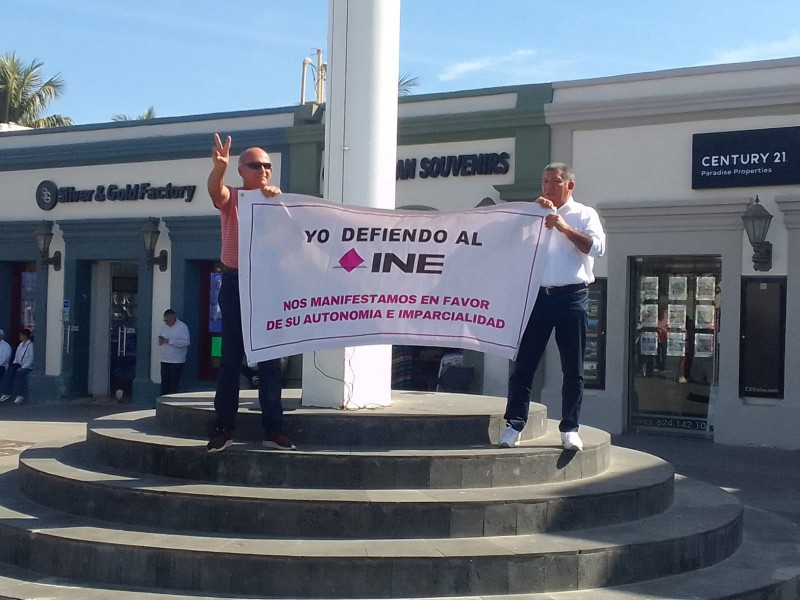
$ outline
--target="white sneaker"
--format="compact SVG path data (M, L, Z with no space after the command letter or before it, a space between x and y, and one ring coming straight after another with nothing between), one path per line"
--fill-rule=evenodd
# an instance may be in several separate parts
M577 431L572 431L570 432L561 432L561 438L562 444L565 450L579 451L583 449L583 443Z
M14 401L14 404L18 405L24 402L25 398L22 396L17 396Z
M11 396L9 395L3 395L1 396L0 397L0 402L4 402L11 399Z
M507 425L506 428L501 437L498 446L501 448L511 448L517 446L518 443L521 436L521 432L517 431L509 425Z

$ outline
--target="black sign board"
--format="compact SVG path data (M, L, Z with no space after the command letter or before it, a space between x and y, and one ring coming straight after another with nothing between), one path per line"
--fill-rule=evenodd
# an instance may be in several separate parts
M692 189L700 189L788 185L800 184L800 126L779 128L698 134L693 134L692 177Z

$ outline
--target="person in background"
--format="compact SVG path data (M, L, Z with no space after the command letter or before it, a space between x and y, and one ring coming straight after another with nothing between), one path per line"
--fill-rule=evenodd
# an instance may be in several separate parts
M514 371L509 381L509 390L505 416L507 426L499 442L500 448L509 448L517 445L528 418L532 381L553 331L559 351L563 376L562 390L562 414L559 428L563 447L567 450L583 450L583 442L578 434L579 416L583 394L583 376L588 314L588 285L594 281L593 269L594 259L605 253L605 234L597 212L591 207L578 203L572 196L575 180L573 170L563 163L552 163L545 167L542 180L542 195L535 201L543 207L554 211L545 218L544 226L552 231L540 290L519 347Z
M27 376L32 371L34 356L34 348L32 338L32 334L29 329L25 328L20 331L19 338L20 342L16 350L13 361L10 367L6 372L3 379L4 387L2 396L0 396L0 402L4 402L14 398L14 404L18 405L24 402L27 389Z
M214 133L215 146L212 151L212 169L207 182L208 191L214 205L220 212L222 243L221 261L223 266L219 298L222 319L222 351L214 403L216 419L214 430L207 445L207 451L211 453L223 451L232 444L239 399L239 384L244 351L239 293L238 267L239 189L225 185L224 176L230 159L231 137L222 142L219 135ZM264 431L263 447L294 451L295 447L282 430L283 415L282 400L282 375L280 358L258 363L259 373L258 393ZM272 166L270 156L263 149L254 147L246 149L238 158L238 172L243 182L242 190L261 190L265 197L274 197L281 193L280 188L270 185Z
M440 361L440 364L437 376L436 392L453 391L446 388L443 384L442 378L445 372L451 367L463 367L464 359L463 351L458 348L446 348Z
M11 346L5 339L5 335L4 330L0 329L0 383L3 377L10 366L13 353Z
M188 347L190 343L190 334L187 325L178 319L174 310L168 308L163 315L163 322L160 327L157 342L161 349L161 395L171 394L179 391L183 366L186 362Z
M668 329L666 315L666 309L662 307L658 309L658 319L657 323L658 335L658 340L656 366L656 371L663 372L666 368L666 344Z

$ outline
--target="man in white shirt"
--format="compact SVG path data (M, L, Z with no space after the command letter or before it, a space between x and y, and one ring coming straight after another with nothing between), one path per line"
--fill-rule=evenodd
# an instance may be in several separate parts
M0 329L0 378L2 378L7 370L8 370L13 352L11 346L4 340L4 330Z
M190 343L190 335L187 325L178 319L174 310L168 308L163 314L163 322L160 328L157 340L161 350L161 395L171 394L179 392L182 369L187 357L187 350Z
M583 450L583 443L578 433L579 416L583 393L583 362L586 343L588 296L588 285L594 281L593 268L594 259L605 253L605 235L598 214L593 208L576 202L572 196L575 180L572 169L563 163L552 163L545 167L542 180L542 195L535 201L543 207L554 211L545 218L545 227L553 231L551 237L540 290L521 342L514 371L509 381L508 401L505 416L507 427L500 440L499 446L505 448L516 447L528 418L532 380L554 329L560 356L563 376L562 391L562 414L559 428L563 447L567 450Z

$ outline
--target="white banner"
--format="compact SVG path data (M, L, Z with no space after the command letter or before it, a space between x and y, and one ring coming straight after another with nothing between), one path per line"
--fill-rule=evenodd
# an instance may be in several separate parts
M316 198L287 194L267 200L259 191L239 192L240 233L239 251L241 304L245 348L249 363L310 351L373 344L389 344L458 347L514 358L538 292L549 231L543 227L547 211L533 203L518 202L454 212L384 210L329 203Z

